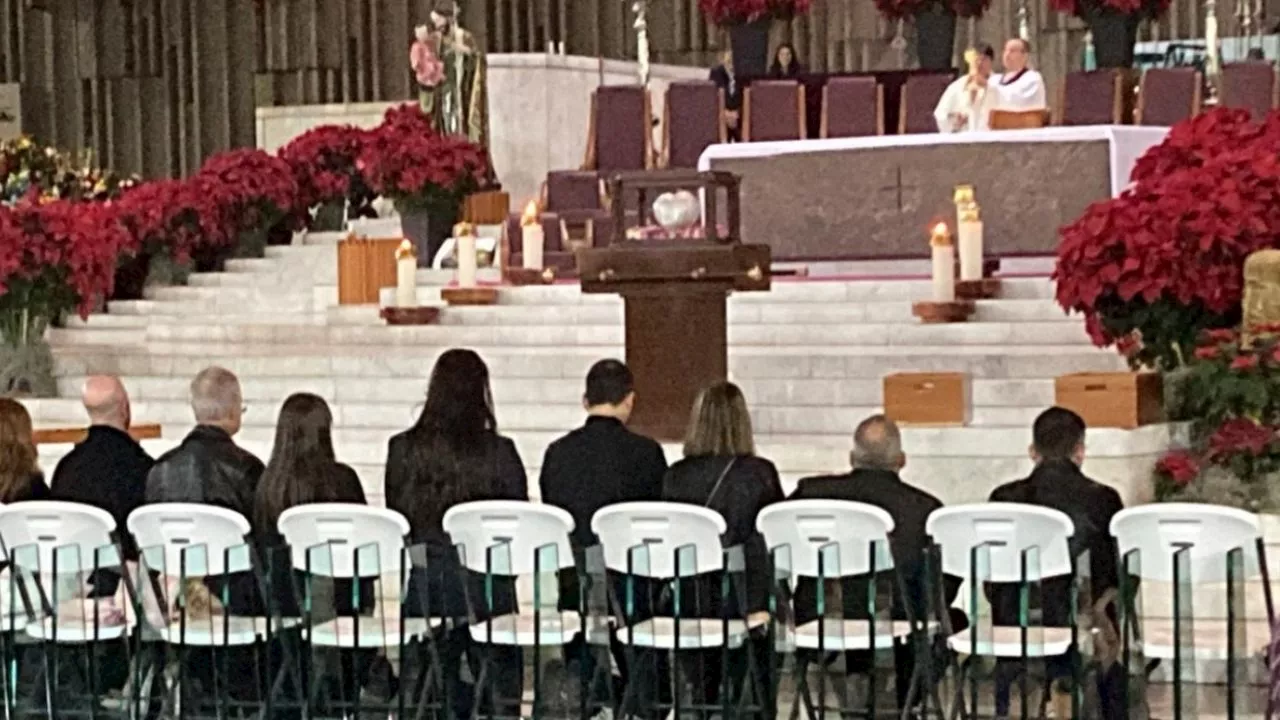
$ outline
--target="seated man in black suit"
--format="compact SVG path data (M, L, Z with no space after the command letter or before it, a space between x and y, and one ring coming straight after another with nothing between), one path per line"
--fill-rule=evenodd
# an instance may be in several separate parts
M636 399L633 376L625 364L617 360L606 359L595 363L588 372L583 404L588 416L584 425L552 443L545 453L539 480L542 501L567 510L574 517L575 527L571 540L579 567L585 569L583 557L587 549L599 542L591 530L591 519L602 507L623 502L660 500L667 463L661 446L653 440L630 431L626 426ZM575 609L579 606L580 592L577 574L571 571L562 574L560 579L561 607ZM579 640L565 649L567 657L586 661L589 674L595 668L595 658ZM604 593L589 591L588 611L604 611ZM625 681L626 669L621 652L614 653Z
M937 585L926 578L926 552L931 547L925 529L928 516L943 505L938 498L901 480L898 474L906 462L899 429L893 421L880 414L866 419L856 428L851 458L852 472L841 475L802 479L790 499L830 499L860 502L876 506L889 513L896 525L890 540L896 568L906 595L894 586L892 612L894 619L906 619L908 608L917 619L929 620L951 605L959 589L960 579L949 576L941 579L941 593L931 608L928 599L929 588ZM895 647L898 701L900 706L906 703L906 693L915 662L913 647L900 644ZM860 601L866 594L866 583L846 580L841 587L846 618L866 616L865 603ZM816 609L816 583L810 582L797 586L795 602L798 625L814 618ZM849 673L867 673L875 666L870 652L851 652L846 654L846 668ZM954 630L964 629L964 617L957 613L950 619Z
M1117 545L1110 533L1110 521L1124 507L1117 490L1087 478L1081 469L1085 453L1086 424L1075 412L1055 406L1043 412L1034 422L1030 454L1036 466L1029 477L1000 486L991 493L991 502L1009 502L1036 505L1059 510L1071 518L1076 530L1069 546L1074 557L1089 552L1089 570L1092 601L1097 602L1107 591L1118 587ZM1071 626L1070 607L1071 578L1066 576L1039 582L1041 624L1050 627ZM992 605L992 621L998 626L1019 626L1020 587L994 584L986 589ZM1105 709L1116 696L1100 683L1105 718L1123 714L1123 708ZM1068 657L1050 663L1048 675L1057 677L1070 672ZM996 698L996 715L1008 716L1008 688Z

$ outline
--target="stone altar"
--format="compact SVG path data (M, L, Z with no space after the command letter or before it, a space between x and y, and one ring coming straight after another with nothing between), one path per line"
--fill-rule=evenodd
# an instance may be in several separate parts
M1094 126L925 135L714 145L703 152L699 169L725 170L741 175L743 243L769 243L775 260L813 260L927 257L927 228L940 220L954 221L953 191L956 184L974 184L982 200L986 252L988 256L1049 255L1056 251L1058 228L1078 218L1090 203L1119 194L1126 186L1134 161L1166 135L1166 128Z

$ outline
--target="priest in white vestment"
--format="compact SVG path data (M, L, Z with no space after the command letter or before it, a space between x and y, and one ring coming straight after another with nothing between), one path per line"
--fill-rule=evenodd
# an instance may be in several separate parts
M1014 38L1007 41L1003 50L1002 61L1004 72L993 77L992 82L998 97L996 109L1021 112L1047 109L1046 94L1042 75L1028 66L1030 47L1029 42L1020 38Z
M935 110L934 114L940 133L970 132L989 129L990 112L999 107L999 97L991 82L994 54L992 47L984 44L966 52L965 58L969 65L969 72L951 83L944 92Z

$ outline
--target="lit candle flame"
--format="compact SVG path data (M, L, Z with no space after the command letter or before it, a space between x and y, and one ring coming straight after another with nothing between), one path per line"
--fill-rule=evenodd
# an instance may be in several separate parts
M520 223L525 226L538 224L539 220L540 210L536 200L532 200L525 206Z
M930 246L947 246L952 244L951 234L948 227L945 222L940 222L931 229Z
M396 252L396 259L399 260L408 257L415 257L416 255L411 241L405 238L399 246Z

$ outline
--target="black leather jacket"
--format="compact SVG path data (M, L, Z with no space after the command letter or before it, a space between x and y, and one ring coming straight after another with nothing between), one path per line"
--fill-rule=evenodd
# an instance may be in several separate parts
M237 511L252 521L256 487L265 465L249 452L237 446L227 431L211 426L197 426L177 447L160 457L148 475L146 493L146 503L181 502L215 505Z

